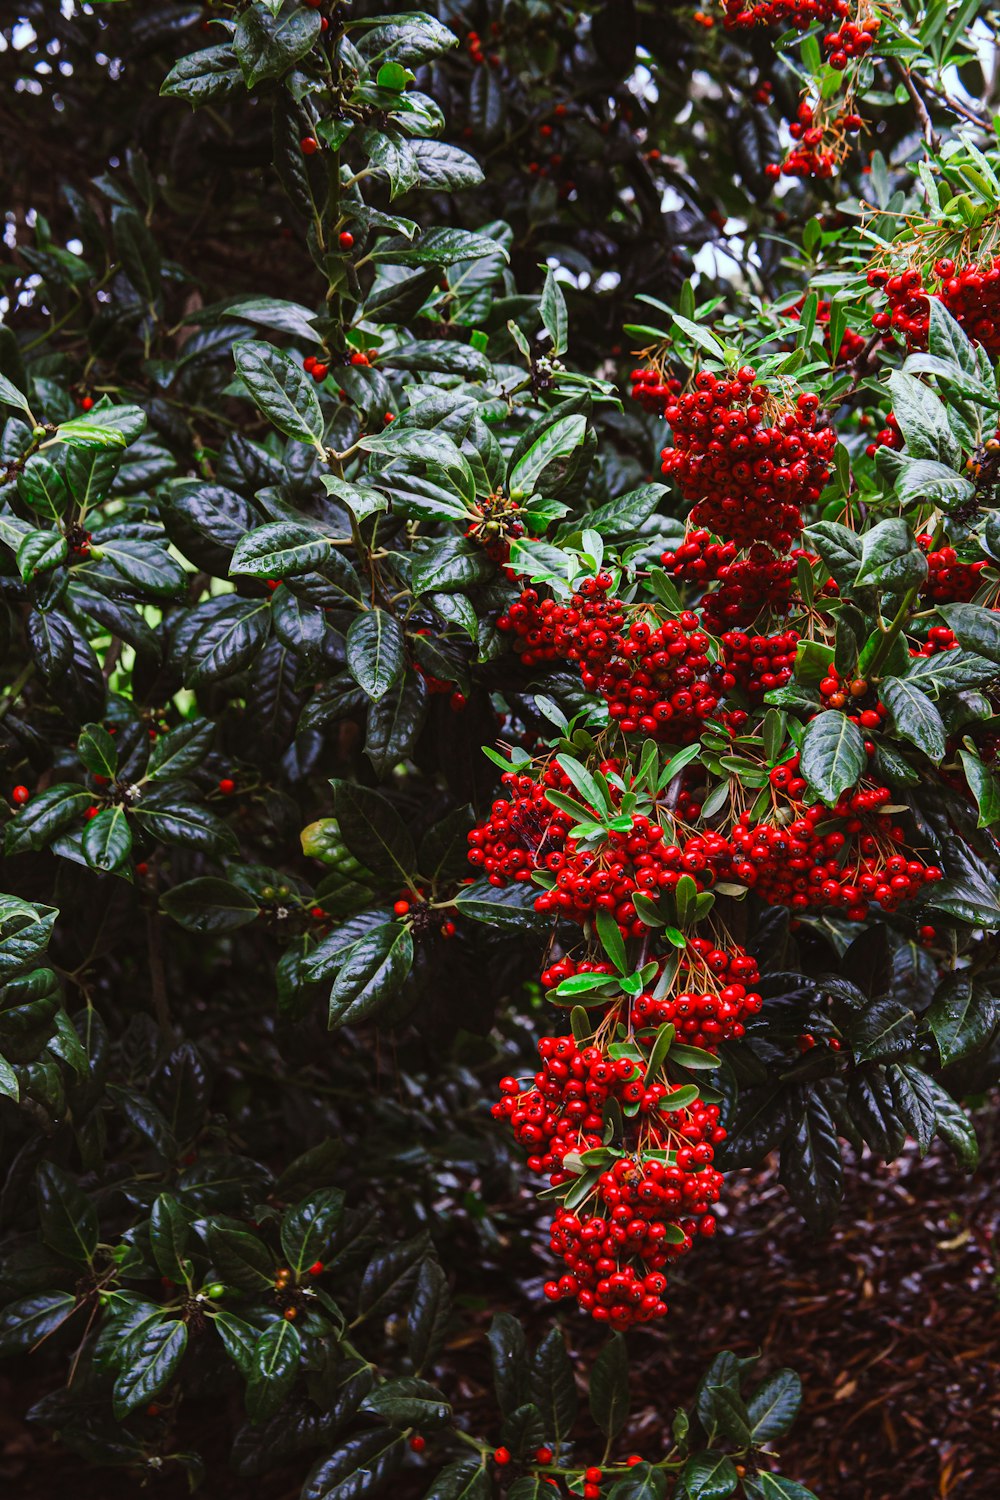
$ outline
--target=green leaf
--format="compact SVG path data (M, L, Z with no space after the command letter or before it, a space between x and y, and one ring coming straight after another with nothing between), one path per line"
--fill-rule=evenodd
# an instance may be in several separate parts
M543 324L549 336L551 344L550 353L554 356L560 356L566 351L568 344L568 317L564 294L551 267L547 271L540 302L540 311Z
M782 1144L780 1180L809 1226L817 1233L826 1232L835 1217L843 1192L842 1162L836 1128L826 1107L814 1093Z
M397 885L406 883L417 870L417 856L411 832L389 800L377 791L344 780L332 780L333 812L338 822L342 838L349 852L365 868Z
M691 1500L722 1500L735 1492L739 1481L735 1466L730 1458L724 1454L706 1452L694 1456L686 1463L679 1476L680 1493Z
M281 1223L280 1236L282 1248L287 1262L298 1277L323 1257L323 1253L332 1239L343 1213L344 1193L338 1189L330 1188L313 1193L285 1213Z
M439 1472L423 1500L493 1500L493 1485L489 1474L479 1459L470 1456L452 1461Z
M879 696L890 712L897 733L938 763L944 758L946 747L945 727L939 711L927 696L909 679L891 677L883 680L879 688Z
M589 1404L592 1418L602 1432L613 1442L623 1428L627 1419L630 1405L628 1373L628 1359L626 1342L621 1334L616 1333L611 1336L598 1355L592 1370L589 1389Z
M828 806L835 805L842 792L856 784L866 764L864 745L860 730L842 713L836 710L826 710L816 715L806 727L800 751L800 772Z
M91 772L102 776L112 782L116 777L118 765L118 755L113 737L99 724L92 723L84 725L80 732L77 743L77 752L81 761Z
M952 604L939 607L939 612L957 637L961 646L995 663L1000 663L1000 614L973 604Z
M152 837L166 844L196 849L214 853L236 853L236 838L226 825L206 808L177 799L171 801L169 807L159 808L148 802L137 804L132 815Z
M72 447L87 448L124 448L126 444L124 435L118 430L95 421L80 418L67 420L60 423L56 435L57 439Z
M264 1243L252 1233L234 1225L211 1222L208 1227L207 1241L214 1265L225 1282L241 1290L256 1294L274 1292L275 1259Z
M103 809L87 823L83 833L82 846L84 855L91 868L106 873L121 869L128 859L132 848L132 835L124 809L121 805Z
M237 369L249 394L257 406L280 431L303 442L319 447L324 430L324 420L313 381L292 359L266 343L248 340L234 343L233 354Z
M7 855L43 848L84 815L93 800L93 793L75 784L58 783L34 795L29 802L8 822L5 833L5 851Z
M802 1390L800 1378L793 1370L782 1368L770 1375L754 1390L747 1403L747 1407L754 1444L758 1446L766 1444L785 1434L795 1421L802 1403Z
M363 1402L362 1410L374 1414L396 1428L416 1428L424 1430L440 1427L449 1421L452 1408L438 1389L427 1382L412 1376L404 1376L388 1380L369 1394Z
M407 1450L404 1440L391 1429L381 1428L339 1442L336 1451L330 1456L322 1459L310 1470L298 1500L365 1500L381 1491L400 1467ZM466 1492L455 1490L455 1500L477 1500L488 1495L488 1491L470 1489Z
M321 568L331 552L330 542L308 527L283 521L268 524L245 535L237 544L230 563L230 574L277 579L282 579Z
M993 772L972 750L960 749L959 755L968 784L975 798L979 813L977 827L982 828L992 827L1000 821L1000 784Z
M241 86L242 78L232 46L228 42L201 50L178 60L167 75L160 88L160 95L181 98L194 107L224 99Z
M239 1318L221 1309L216 1309L212 1319L213 1326L227 1352L245 1379L249 1377L252 1368L254 1353L259 1331Z
M302 1352L301 1338L296 1327L284 1318L279 1318L260 1334L254 1348L252 1362L246 1389L246 1407L252 1421L259 1423L273 1415L282 1404L294 1384Z
M7 1305L0 1314L0 1358L8 1358L17 1354L29 1352L46 1337L64 1324L77 1306L75 1295L68 1292L34 1293Z
M547 1333L538 1347L532 1362L531 1377L532 1398L542 1414L547 1438L557 1446L568 1437L575 1421L577 1409L577 1395L572 1364L566 1351L562 1331L556 1326Z
M509 1313L497 1313L494 1317L487 1335L496 1397L501 1414L507 1416L528 1402L530 1389L531 1369L524 1332L521 1323Z
M583 443L587 429L587 418L582 414L574 414L556 420L542 433L511 469L507 481L508 493L520 490L526 496L534 493L540 479L549 465L559 460L565 459Z
M247 666L258 657L268 636L271 621L269 601L233 599L222 608L207 616L203 626L193 637L187 651L185 677L186 685L193 687L203 686L232 675Z
M551 923L545 914L536 912L533 905L538 891L533 885L517 883L501 888L494 887L484 880L462 889L456 898L455 905L460 913L476 921L482 922L499 931L544 931Z
M408 929L397 923L387 923L372 930L348 949L334 982L330 997L328 1027L332 1030L364 1020L376 1013L394 996L408 975L413 964L413 941Z
M150 1244L157 1267L162 1275L180 1285L186 1281L184 1261L185 1252L190 1235L190 1227L180 1203L171 1194L161 1193L155 1200L150 1211L149 1232Z
M206 934L233 931L253 921L259 915L260 907L251 893L230 881L218 877L204 876L183 882L164 891L160 898L161 909L180 925L190 931Z
M133 208L115 207L112 216L112 235L116 255L129 281L149 306L159 304L162 267L158 247L143 218Z
M428 1259L422 1263L407 1313L408 1349L413 1368L417 1374L437 1357L444 1342L451 1312L451 1299L447 1276L436 1260Z
M91 1264L100 1238L96 1207L70 1175L53 1162L43 1162L38 1169L36 1181L42 1239L57 1253L79 1263Z
M262 80L281 76L299 59L312 49L320 34L322 21L316 9L297 7L290 12L271 14L259 5L252 5L240 18L233 36L233 49L242 71L247 88L251 89Z
M959 971L946 977L938 989L925 1018L936 1040L943 1067L982 1048L989 1040L997 1023L997 1005L994 997L975 983L968 971Z
M667 1479L664 1471L652 1467L645 1462L634 1466L627 1475L619 1479L608 1492L608 1500L663 1500L667 1493Z
M186 1325L178 1319L167 1319L148 1328L131 1352L127 1367L117 1376L113 1391L113 1409L116 1420L121 1421L137 1408L148 1403L166 1386L176 1373L186 1349L188 1333Z
M9 406L21 411L31 420L32 414L26 396L8 379L0 374L0 404Z
M611 914L603 909L599 909L596 916L596 928L603 950L614 964L620 974L627 974L629 969L625 945L617 922Z
M352 677L371 699L376 701L382 698L402 674L405 666L405 641L402 629L394 616L381 608L375 607L357 616L347 632L346 641L347 664Z
M851 1026L849 1034L855 1056L861 1062L888 1058L906 1050L912 1045L915 1027L915 1014L901 997L890 995L874 1001Z
M937 1133L946 1141L965 1170L973 1171L979 1163L979 1148L974 1128L962 1107L935 1079L928 1077L927 1081L934 1100Z
M818 1500L817 1495L800 1483L766 1471L760 1471L755 1475L746 1475L743 1480L744 1492L748 1500Z
M877 524L862 536L861 565L854 580L854 586L875 585L893 592L902 592L926 579L928 566L926 556L916 544L911 528L902 518L891 518Z
M438 266L447 266L460 261L499 256L506 261L509 257L504 245L486 235L456 228L435 227L427 229L411 241L401 237L381 242L373 258L380 262L399 262L409 264L432 264Z

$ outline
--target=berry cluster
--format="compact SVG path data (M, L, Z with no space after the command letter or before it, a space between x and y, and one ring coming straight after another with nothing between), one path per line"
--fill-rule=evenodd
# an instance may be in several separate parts
M653 366L634 369L631 373L631 397L647 411L655 415L662 416L669 401L681 393L683 383L675 377L665 377L663 371Z
M926 640L920 647L910 647L910 657L922 657L926 658L943 652L958 649L959 643L951 628L943 626L931 626Z
M689 938L680 962L677 982L685 986L680 992L663 998L644 993L634 1000L631 1019L640 1027L657 1027L670 1021L684 1042L715 1052L722 1041L740 1038L745 1032L744 1019L760 1012L763 1003L760 995L749 988L760 980L756 961L742 950L728 951L717 947L706 938Z
M528 1150L528 1169L548 1175L553 1186L575 1181L581 1152L601 1150L605 1106L614 1098L627 1113L628 1145L605 1151L605 1170L595 1174L589 1195L573 1211L561 1206L552 1222L551 1245L567 1267L566 1274L544 1286L547 1298L571 1297L594 1318L621 1329L665 1314L663 1267L692 1247L696 1236L715 1232L709 1206L719 1198L723 1177L711 1166L715 1146L725 1138L717 1107L698 1100L679 1110L664 1109L670 1086L658 1080L645 1082L641 1063L621 1046L579 1045L572 1036L543 1037L537 1046L543 1064L526 1090L516 1078L502 1078L493 1117L509 1121L516 1140Z
M881 20L875 16L869 16L857 23L848 20L843 21L838 30L825 35L822 44L831 66L838 71L846 70L849 60L862 57L871 49L881 28Z
M972 258L960 264L951 258L937 259L930 268L930 289L926 284L926 270L916 263L894 272L878 266L870 269L867 277L869 285L885 294L889 308L877 310L872 319L873 327L902 335L910 349L926 348L931 297L938 297L971 339L980 344L993 356L1000 352L1000 254L980 259Z
M731 628L750 625L763 614L784 614L788 609L799 557L808 556L802 549L794 549L788 555L780 556L762 544L754 544L745 556L720 569L717 588L707 594L702 602L702 621L705 628L719 634Z
M887 415L884 426L877 434L874 440L866 446L867 457L872 458L880 447L886 447L893 450L901 450L904 445L903 436L894 413L890 411Z
M687 611L658 625L642 619L631 622L626 632L609 640L605 660L596 659L595 631L588 636L589 656L580 666L584 686L607 700L609 715L623 731L668 739L675 743L687 743L699 735L704 721L712 716L719 702L718 694L710 684L709 637L700 627L696 614Z
M723 0L725 14L723 24L727 30L748 29L756 26L773 25L790 26L799 31L806 31L818 23L828 25L849 15L851 7L848 0Z
M737 550L733 542L716 542L708 530L700 528L688 532L683 541L674 549L668 549L661 554L661 562L665 571L677 582L706 586L718 579L736 558Z
M970 563L959 562L956 551L951 545L933 550L930 534L922 534L917 537L918 544L927 555L928 576L920 591L921 597L937 603L968 602L973 599L980 585L980 577L987 565L985 561Z
M793 821L752 823L750 813L742 813L731 834L734 847L733 876L770 904L786 905L796 912L833 907L843 909L849 919L860 922L867 916L871 902L891 913L904 901L918 896L926 883L941 879L941 871L899 851L906 838L904 828L892 822L892 792L881 785L844 793L833 810L820 806L803 807L799 801L807 788L804 779L797 775L797 758L772 770L771 785L797 804Z
M745 365L732 381L702 370L695 379L695 389L669 405L665 413L673 431L676 445L662 450L662 471L674 477L684 498L695 501L692 520L745 547L759 540L779 549L789 547L802 528L801 506L817 501L828 477L836 437L832 427L815 425L820 398L803 392L791 406L756 382L756 372Z
M831 664L827 670L827 676L819 683L819 691L826 707L841 711L848 707L855 709L846 716L862 729L870 731L878 729L887 715L885 707L875 699L867 681L863 678L842 679L836 667Z
M663 827L640 814L635 814L630 833L610 832L602 849L582 848L576 839L566 837L563 849L545 856L544 866L556 874L555 884L535 898L536 911L556 914L581 923L602 909L613 916L624 937L641 937L648 930L637 916L632 898L637 893L655 896L658 892L673 890L683 875L692 876L699 891L711 887L729 868L732 850L728 840L712 832L687 837L682 844L664 842Z
M509 801L501 798L493 802L489 817L470 831L468 859L472 866L483 871L493 886L503 887L509 882L524 883L530 881L533 870L560 868L551 863L565 847L567 830L573 825L573 818L546 801L547 789L571 791L571 786L558 764L552 761L538 780L511 771L503 774L501 781L513 794Z
M599 662L605 659L611 642L624 623L624 610L619 601L606 598L613 581L609 574L599 574L594 578L584 580L578 593L565 606L552 599L540 600L536 589L524 589L520 596L496 622L498 631L514 635L514 647L527 668L546 661L574 659Z
M785 685L791 680L799 637L797 630L789 629L771 637L749 636L743 631L733 630L725 632L722 637L726 667L747 697L754 702L760 701L765 693Z

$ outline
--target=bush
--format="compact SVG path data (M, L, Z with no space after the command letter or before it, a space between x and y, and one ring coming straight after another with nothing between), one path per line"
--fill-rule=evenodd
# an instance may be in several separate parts
M782 1184L817 1233L829 1229L842 1196L842 1143L887 1161L940 1135L971 1170L977 1142L964 1106L996 1082L998 562L997 179L971 31L978 7L813 8L826 40L789 5L725 6L725 20L624 3L399 7L260 0L232 6L23 7L2 59L28 126L11 142L9 324L0 331L4 479L0 563L6 654L0 728L8 804L0 908L0 1118L6 1162L0 1346L48 1384L31 1415L91 1463L219 1482L217 1443L201 1452L205 1407L225 1396L225 1444L241 1477L276 1473L312 1500L373 1495L399 1482L430 1500L567 1493L618 1500L807 1497L772 1467L801 1399L796 1375L718 1351L659 1452L632 1463L622 1447L630 1400L625 1329L667 1317L670 1265L712 1234L725 1174L780 1150ZM521 1163L481 1102L498 1101L553 1214L543 1295L566 1302L574 1348L502 1311L489 1332L498 1412L479 1432L442 1356L503 1245L495 1208L516 1190ZM596 1357L581 1312L608 1328Z

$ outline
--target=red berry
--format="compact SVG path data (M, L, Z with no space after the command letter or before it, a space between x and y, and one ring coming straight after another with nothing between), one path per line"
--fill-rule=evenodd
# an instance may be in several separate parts
M352 248L354 243L354 238L352 233L346 230L339 233L339 244L342 249L346 250Z
M317 362L314 366L311 373L314 380L318 383L323 381L326 377L328 373L328 365Z
M221 778L218 784L218 789L220 793L226 796L230 796L235 792L236 786L235 781L230 778Z
M317 139L310 135L301 139L300 146L302 153L307 156L315 154L319 149L319 143Z
M412 1451L419 1454L425 1450L426 1446L426 1439L420 1434L414 1434L409 1440L409 1446Z
M497 1465L502 1467L508 1465L511 1461L511 1455L508 1449L501 1446L496 1449L493 1454L493 1460Z
M308 1269L309 1274L313 1276L318 1276L322 1274L324 1270L324 1264L320 1261L315 1261Z
M553 1457L553 1450L546 1446L538 1448L535 1453L535 1460L539 1463L545 1465L551 1464Z
M410 902L404 899L400 899L394 903L393 909L395 916L406 916L410 911Z
M18 785L13 788L11 795L11 799L14 804L18 806L24 805L30 799L30 791L25 785Z

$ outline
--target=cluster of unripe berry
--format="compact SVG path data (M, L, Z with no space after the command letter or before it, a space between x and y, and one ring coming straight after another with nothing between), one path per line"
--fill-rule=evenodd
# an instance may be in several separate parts
M498 492L475 502L476 519L471 522L464 533L467 538L476 541L497 564L505 566L510 556L510 542L523 536L525 532L524 524L518 517L520 508L517 501Z
M674 479L686 499L693 500L692 521L744 547L763 541L780 550L789 547L802 529L801 507L817 501L827 480L837 437L831 427L817 426L818 396L804 392L791 404L756 382L756 370L743 366L732 380L702 370L695 379L695 389L668 405L665 414L673 429L674 446L662 450L662 470Z
M868 271L868 285L885 293L889 309L876 311L872 319L874 328L901 334L910 349L924 349L927 340L930 299L936 296L956 319L970 338L981 345L993 356L1000 352L1000 254L958 262L950 257L937 259L930 268L937 285L928 289L925 283L925 269L918 263L896 272L877 267Z

